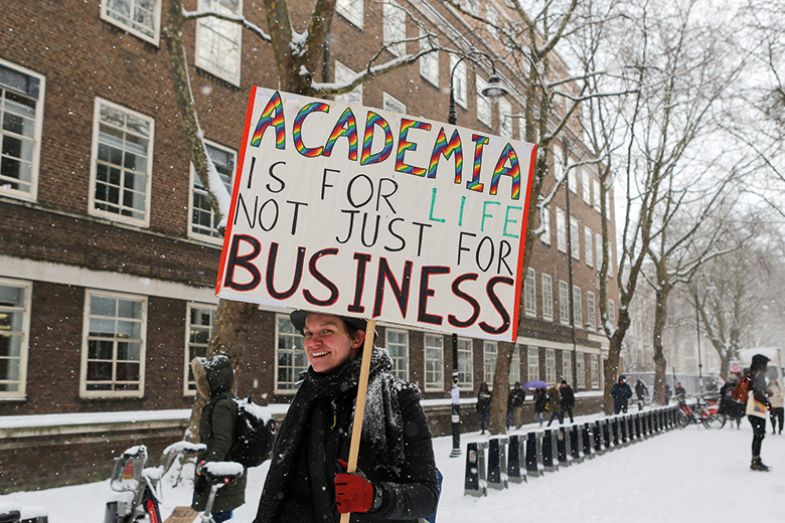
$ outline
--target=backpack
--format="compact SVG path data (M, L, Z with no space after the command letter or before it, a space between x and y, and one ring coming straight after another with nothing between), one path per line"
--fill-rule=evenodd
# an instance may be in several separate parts
M750 379L749 376L745 376L737 382L732 391L732 395L735 400L746 404L747 400L748 400L749 384Z
M235 426L235 438L226 460L237 462L247 468L259 466L269 457L273 442L275 422L271 419L265 421L262 411L262 407L251 402L249 398L245 400L235 400L237 411Z

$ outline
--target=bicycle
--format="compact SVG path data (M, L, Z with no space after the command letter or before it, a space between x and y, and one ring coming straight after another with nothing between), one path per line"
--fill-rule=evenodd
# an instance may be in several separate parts
M700 395L696 396L695 410L688 404L684 395L682 395L678 398L679 414L678 424L681 429L691 424L700 424L707 429L718 429L723 427L726 422L726 416L719 413L719 398L712 395Z

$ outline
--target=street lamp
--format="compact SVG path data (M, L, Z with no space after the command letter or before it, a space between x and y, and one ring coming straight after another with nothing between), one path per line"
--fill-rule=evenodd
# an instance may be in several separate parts
M700 341L701 334L700 331L699 306L698 297L698 290L696 284L695 291L695 304L696 322L697 344L698 366L698 376L699 380L698 385L698 392L700 393L703 387L702 380L702 363Z
M481 91L482 95L491 99L497 99L508 94L507 89L503 87L501 80L495 69L495 61L488 55L480 51L472 50L461 56L453 66L450 72L450 97L448 119L448 123L454 126L457 122L454 89L454 79L457 68L467 57L474 61L481 57L487 60L491 67L491 74L488 80L488 85ZM458 335L453 333L451 337L452 347L452 373L453 383L451 391L451 400L452 408L451 414L453 443L450 457L457 457L461 456L460 439L460 395L458 361Z

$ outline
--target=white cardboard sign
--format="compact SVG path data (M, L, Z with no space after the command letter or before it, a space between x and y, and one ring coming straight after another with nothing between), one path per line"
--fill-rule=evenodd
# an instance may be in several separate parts
M422 329L481 338L512 341L516 340L528 203L537 146L414 116L357 105L314 99L255 86L251 93L216 288L220 298L369 318Z

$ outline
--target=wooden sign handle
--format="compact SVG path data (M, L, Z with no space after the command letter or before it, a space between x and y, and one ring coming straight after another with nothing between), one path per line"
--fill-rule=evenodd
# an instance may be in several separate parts
M371 358L374 342L376 320L371 319L367 321L366 334L361 363L360 375L355 406L355 411L350 446L347 469L347 473L353 473L357 471L357 466L364 414L364 409L366 401L368 383ZM349 523L350 517L350 513L346 513L341 515L340 523Z

